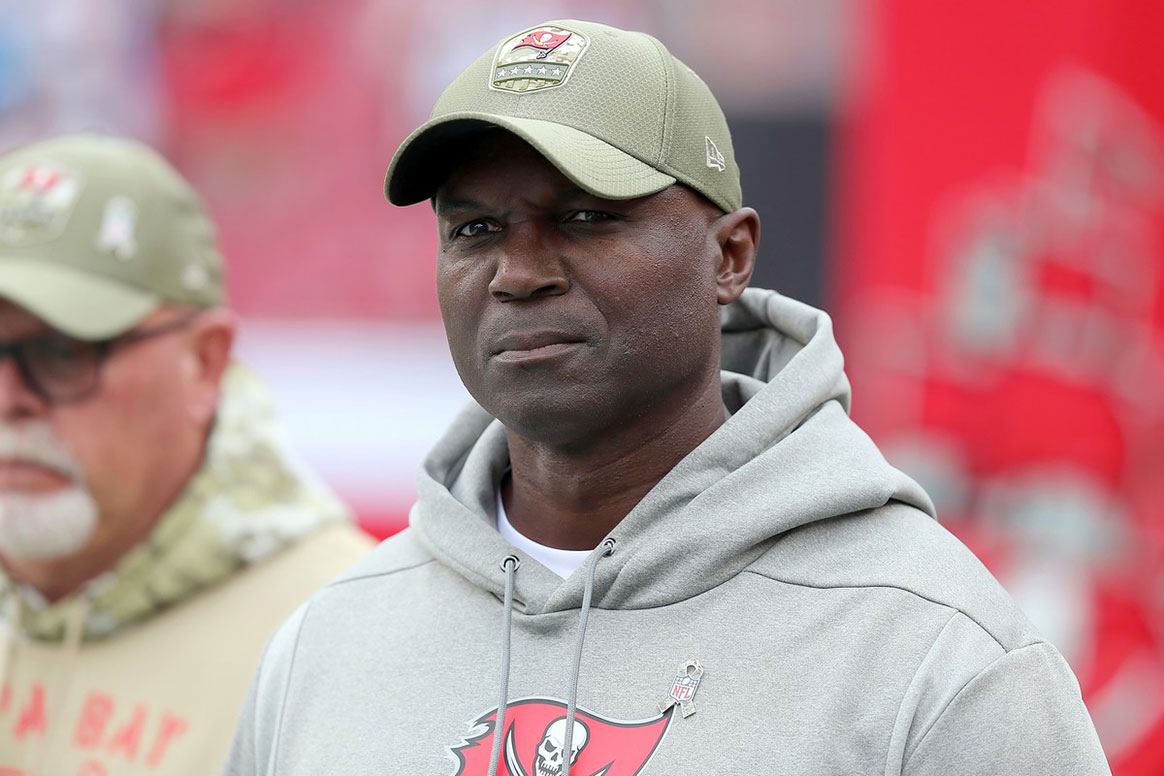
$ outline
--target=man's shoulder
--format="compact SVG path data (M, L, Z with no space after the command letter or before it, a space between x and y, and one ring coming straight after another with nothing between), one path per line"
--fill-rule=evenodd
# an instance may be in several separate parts
M176 610L203 610L221 612L223 608L244 612L255 606L261 606L264 611L279 612L277 622L291 612L297 605L322 588L367 554L375 544L369 536L354 525L345 522L324 526L298 539L285 548L258 561L243 566L222 584L214 586L203 595L195 596Z
M822 521L789 533L749 567L750 571L779 582L819 589L860 589L904 596L918 617L944 618L960 612L1007 652L1042 640L1005 590L971 551L933 518L912 507L894 503L883 507Z
M406 528L378 545L304 601L295 614L285 621L268 646L268 659L287 661L295 651L305 625L313 634L327 636L332 624L340 622L358 622L365 616L375 618L383 615L383 607L386 600L407 606L414 596L401 596L399 586L388 592L384 586L409 579L407 572L425 567L432 563L433 558L415 539L411 529Z
M427 564L433 560L433 556L417 541L412 528L406 528L382 542L332 582L328 587L333 588L342 586L347 587L354 583L369 582L398 574Z
M409 528L377 544L371 551L364 552L354 564L349 563L340 575L331 574L324 585L317 585L314 594L300 603L297 610L283 622L268 646L265 662L289 660L294 651L306 619L358 616L367 607L376 607L381 589L375 584L377 580L391 579L399 572L425 565L432 559L413 538ZM372 541L365 536L366 543Z
M298 563L306 563L335 568L333 576L366 556L376 545L375 539L352 523L344 521L325 526L303 537L289 547L286 551Z

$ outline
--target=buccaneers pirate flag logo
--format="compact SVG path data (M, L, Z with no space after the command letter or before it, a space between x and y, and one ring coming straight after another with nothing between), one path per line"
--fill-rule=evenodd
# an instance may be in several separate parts
M613 720L581 708L577 708L570 752L564 751L567 709L562 701L540 698L529 698L511 702L507 707L501 759L497 772L498 776L560 776L566 761L570 761L571 773L580 776L632 776L641 773L664 737L672 718L670 712L638 721ZM455 776L487 776L497 713L494 708L475 721L473 734L451 751L459 763Z
M524 93L554 88L565 84L578 61L590 44L588 37L577 31L551 25L545 25L520 32L500 44L495 53L489 87L495 90Z
M24 246L42 243L55 239L63 232L81 190L80 179L56 165L46 163L14 168L0 179L0 241L11 245Z

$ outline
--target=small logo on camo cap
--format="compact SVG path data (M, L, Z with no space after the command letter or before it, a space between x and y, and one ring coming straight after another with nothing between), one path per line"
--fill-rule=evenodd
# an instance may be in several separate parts
M59 236L63 231L80 191L80 184L77 178L57 166L46 164L36 164L13 168L0 179L0 241L15 246L23 246L46 242Z
M587 37L578 32L551 25L544 25L518 33L498 46L494 59L490 83L490 89L523 93L553 88L565 83L577 62L589 45Z
M725 158L716 145L709 136L705 136L706 164L707 167L722 172L726 169L726 162Z

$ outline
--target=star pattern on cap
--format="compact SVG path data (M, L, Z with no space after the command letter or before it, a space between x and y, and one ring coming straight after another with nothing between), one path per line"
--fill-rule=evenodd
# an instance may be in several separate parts
M536 67L532 64L521 63L510 66L502 66L496 69L496 79L505 78L539 76L546 78L552 78L561 79L563 75L563 67L544 65Z

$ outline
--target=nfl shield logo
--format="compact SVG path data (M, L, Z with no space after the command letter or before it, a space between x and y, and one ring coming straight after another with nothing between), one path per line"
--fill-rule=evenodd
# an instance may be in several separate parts
M678 704L683 717L687 717L695 713L694 698L704 673L702 665L697 660L689 660L679 666L679 670L670 687L668 698L659 704L659 711L664 712L672 706Z
M698 681L684 674L676 678L671 688L670 695L676 701L681 703L689 701L693 699Z

